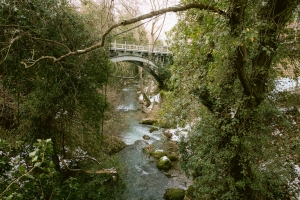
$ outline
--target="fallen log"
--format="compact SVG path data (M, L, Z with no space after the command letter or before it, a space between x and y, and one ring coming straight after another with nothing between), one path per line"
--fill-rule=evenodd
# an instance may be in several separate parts
M64 159L60 158L60 161L63 165L68 171L76 172L80 172L88 174L117 174L117 173L116 169L113 168L109 169L95 170L91 170L77 169L73 169L69 168L67 164L65 163Z

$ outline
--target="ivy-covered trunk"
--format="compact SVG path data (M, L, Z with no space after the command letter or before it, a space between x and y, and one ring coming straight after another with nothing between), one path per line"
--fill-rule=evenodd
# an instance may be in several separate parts
M272 98L272 92L276 75L275 67L278 60L284 59L284 55L278 51L278 47L284 43L280 40L299 3L295 0L278 0L258 1L234 0L232 1L219 1L213 4L214 8L227 9L226 14L221 16L207 12L199 12L194 10L183 16L173 36L176 39L172 42L177 58L170 88L174 90L174 96L178 96L182 99L181 106L190 104L189 99L196 98L206 107L200 110L201 119L191 132L188 139L181 142L182 165L186 172L194 177L195 199L284 199L286 194L293 167L289 167L293 161L287 161L292 144L288 141L296 128L280 110L275 105L276 98ZM181 115L181 120L185 117ZM198 1L204 3L207 1Z

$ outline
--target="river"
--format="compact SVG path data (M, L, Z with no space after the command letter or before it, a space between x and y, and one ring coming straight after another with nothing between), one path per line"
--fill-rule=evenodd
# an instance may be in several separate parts
M127 145L119 154L123 169L120 177L126 186L122 196L118 198L126 200L162 200L166 189L172 187L187 188L187 181L181 169L171 170L172 177L168 178L164 172L157 169L155 161L150 157L149 159L142 149L142 148L148 144L152 144L158 148L164 145L165 136L162 135L162 131L155 131L151 133L149 132L150 126L139 124L141 117L141 111L138 109L140 105L138 104L137 97L138 85L133 84L123 89L119 95L121 102L117 108L121 113L122 118L129 124L127 129L123 133L123 140ZM148 140L144 140L142 135L148 135L152 139Z

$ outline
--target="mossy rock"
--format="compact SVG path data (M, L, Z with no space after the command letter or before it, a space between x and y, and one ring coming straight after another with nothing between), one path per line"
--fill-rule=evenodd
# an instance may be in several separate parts
M144 119L143 119L138 123L148 125L153 125L157 123L157 120L155 119L146 118Z
M171 139L173 135L170 131L166 130L168 131L164 131L163 134L164 135L169 139Z
M172 168L172 164L168 157L166 156L164 156L160 158L157 163L157 168L161 170L167 171Z
M171 161L177 161L179 156L178 155L176 152L171 152L167 155L168 157Z
M149 131L151 133L155 131L159 130L158 127L152 126Z
M149 145L142 148L144 152L148 154L152 154L152 153L155 149L154 145L152 144Z
M150 136L147 135L143 135L143 139L146 140L150 140Z
M164 199L167 200L183 200L185 196L185 190L180 188L170 188L168 189L167 189L164 195Z
M155 158L158 159L159 159L164 156L167 156L167 153L165 151L161 150L156 150L154 151L153 151L151 155Z
M113 136L109 138L108 138L104 141L104 145L105 143L106 149L103 150L110 155L112 155L119 152L124 148L125 148L126 144L121 140L117 137Z

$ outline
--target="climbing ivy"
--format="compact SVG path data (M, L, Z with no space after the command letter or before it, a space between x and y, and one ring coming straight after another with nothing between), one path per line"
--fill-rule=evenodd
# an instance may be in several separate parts
M292 187L288 185L293 181L294 165L298 161L294 151L298 141L299 126L287 113L282 111L287 108L287 104L278 105L279 93L274 92L278 64L287 58L286 54L293 50L285 45L286 39L283 35L289 30L291 35L296 33L288 27L294 20L294 14L298 12L299 2L294 0L278 1L273 0L265 1L258 0L254 1L208 1L202 0L196 2L210 5L212 10L220 9L219 14L204 10L193 9L179 15L179 21L170 34L169 42L174 53L174 63L171 68L172 76L169 85L168 97L171 101L166 106L165 120L172 120L179 124L190 121L196 124L187 138L182 140L180 150L182 154L181 163L187 174L193 177L194 181L196 199L284 199ZM294 59L299 61L299 51L293 51ZM195 1L183 0L181 4L195 3Z

